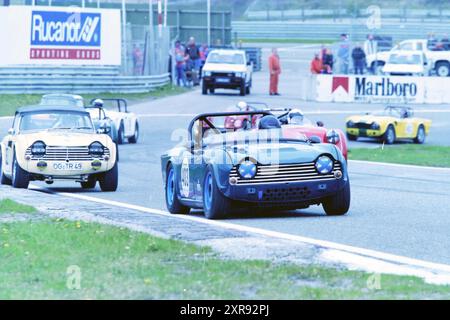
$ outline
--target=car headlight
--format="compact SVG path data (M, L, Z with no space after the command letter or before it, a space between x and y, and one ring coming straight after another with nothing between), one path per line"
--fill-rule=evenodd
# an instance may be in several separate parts
M246 73L244 72L236 72L235 75L235 77L241 78L245 78L246 77Z
M347 123L347 127L350 128L354 128L355 127L355 123L351 120L350 119Z
M340 137L338 133L334 130L329 130L327 133L326 137L329 144L330 143L335 144L339 143L340 139Z
M89 147L89 154L96 157L99 157L104 155L104 146L99 142L93 142Z
M36 141L31 147L31 153L32 155L41 157L45 155L46 153L46 146L44 142L42 141Z
M334 164L332 159L329 157L324 155L322 156L321 156L316 160L315 167L319 174L328 174L332 172Z
M244 160L246 161L241 162L238 167L238 172L240 176L244 179L251 179L255 177L257 170L257 166L253 161L249 160Z
M380 125L378 123L374 122L371 124L371 129L374 130L378 130L380 129Z
M203 74L203 76L210 77L212 75L211 71L204 71Z

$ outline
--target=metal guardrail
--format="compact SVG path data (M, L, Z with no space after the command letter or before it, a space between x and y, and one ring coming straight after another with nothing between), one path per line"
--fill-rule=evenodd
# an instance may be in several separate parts
M153 76L121 76L117 75L113 76L108 75L104 76L72 75L25 75L9 74L11 75L0 74L0 94L38 94L52 92L58 93L59 92L64 93L68 92L73 93L100 93L104 92L117 93L134 93L147 92L151 90L165 85L170 82L169 73Z

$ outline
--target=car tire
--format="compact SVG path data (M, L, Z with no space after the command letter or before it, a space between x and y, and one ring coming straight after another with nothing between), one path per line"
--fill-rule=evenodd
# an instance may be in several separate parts
M27 189L29 185L30 178L28 173L20 167L19 163L17 162L15 152L14 155L12 173L12 185L14 188Z
M345 215L348 211L350 207L351 195L350 188L350 184L351 183L347 182L344 188L338 192L334 195L325 199L322 204L325 212L329 216L336 216Z
M138 122L136 122L135 127L135 131L133 136L129 138L128 137L128 142L132 144L136 144L139 138L139 126Z
M0 184L3 185L11 185L11 179L7 178L4 174L3 171L2 154L1 148L0 150Z
M213 171L211 166L208 166L205 175L203 182L203 204L204 214L206 218L214 220L219 219L223 219L232 212L232 201L223 195L219 189L217 185Z
M383 136L383 142L386 144L390 145L394 143L396 139L395 129L394 129L393 125L389 125L386 130L386 131Z
M246 85L246 95L250 95L251 91L251 88L249 84L247 87Z
M414 139L414 143L419 144L423 144L425 141L426 135L424 126L421 123L418 128L417 135Z
M121 122L119 128L118 132L117 143L120 145L124 144L125 140L125 133L123 122Z
M100 187L102 191L107 192L113 192L117 190L118 184L118 164L116 163L112 169L102 174L101 178L99 180Z
M357 141L358 137L355 135L354 135L347 133L346 135L348 140L351 141Z
M240 89L240 96L245 96L246 92L246 86L244 81L242 84L241 82Z
M165 194L166 206L168 210L171 214L187 214L190 212L190 208L182 204L177 196L178 192L178 184L176 180L175 173L175 168L170 163L166 173L165 190Z
M435 67L436 75L442 77L448 77L450 74L450 64L446 62L438 62Z
M371 66L373 76L374 75L381 75L383 74L382 69L384 67L385 63L381 61L374 61Z
M96 177L92 176L89 176L87 181L85 182L80 182L82 189L94 189L96 187L97 181Z
M209 89L209 93L212 94L216 93L215 92L215 88L214 87L210 87Z
M202 93L203 95L207 95L208 93L208 88L205 82L203 80L202 85Z

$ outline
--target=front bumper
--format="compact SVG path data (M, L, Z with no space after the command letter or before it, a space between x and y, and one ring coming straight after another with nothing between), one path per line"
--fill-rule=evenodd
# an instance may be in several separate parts
M226 76L228 77L220 76L204 76L203 79L204 83L207 87L220 88L229 89L233 89L240 88L243 82L244 83L246 78L242 78L233 76Z
M367 129L353 128L347 128L346 131L349 134L354 136L363 137L380 137L385 133L380 130Z
M96 174L108 171L113 167L114 163L111 161L102 160L82 161L59 161L27 160L23 169L26 171L32 176L36 178L47 178L58 179L77 180L89 175Z

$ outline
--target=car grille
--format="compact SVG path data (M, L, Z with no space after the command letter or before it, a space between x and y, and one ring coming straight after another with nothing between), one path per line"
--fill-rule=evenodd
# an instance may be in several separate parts
M357 122L359 123L355 123L354 128L363 129L371 129L372 123L365 123Z
M26 150L26 156L30 156L32 160L60 161L67 161L65 160L74 161L91 161L95 159L89 153L89 147L69 147L51 146L47 146L46 150L46 154L42 157L33 156L31 153L31 147ZM110 150L105 147L105 153L103 157L97 158L96 159L104 160L104 156L111 156L110 155Z
M279 183L326 180L335 179L334 172L338 170L342 170L340 162L335 161L333 170L330 174L322 175L324 174L319 174L315 168L315 162L298 164L274 165L258 165L256 176L252 179L244 179L240 177L237 170L237 166L234 166L230 172L230 177L233 177L237 179L237 185L249 185L258 184Z
M215 77L223 77L227 78L228 77L233 77L234 75L234 73L230 73L212 72L212 76Z
M307 198L312 192L306 187L298 187L296 188L271 188L265 190L262 196L262 201L280 201L278 202L287 201L298 201Z

